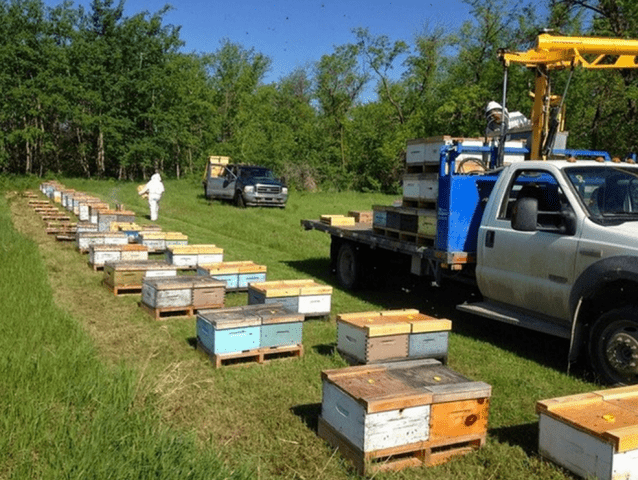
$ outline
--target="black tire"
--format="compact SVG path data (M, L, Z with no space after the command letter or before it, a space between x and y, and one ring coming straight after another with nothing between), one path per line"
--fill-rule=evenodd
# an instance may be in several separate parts
M638 383L638 307L631 306L612 310L601 315L594 324L590 332L589 345L589 356L593 368L603 383L611 385L626 385Z
M242 194L240 193L242 192L236 192L234 200L235 205L240 208L244 208L246 207L244 199Z
M356 289L361 283L361 268L360 257L352 244L345 242L340 245L337 257L336 269L337 279L340 285L349 290Z

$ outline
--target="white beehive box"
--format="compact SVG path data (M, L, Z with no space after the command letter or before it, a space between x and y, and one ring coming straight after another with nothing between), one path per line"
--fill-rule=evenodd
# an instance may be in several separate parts
M539 450L541 455L582 477L604 480L638 480L638 385L633 386L611 389L539 401L536 406L536 410L539 415Z

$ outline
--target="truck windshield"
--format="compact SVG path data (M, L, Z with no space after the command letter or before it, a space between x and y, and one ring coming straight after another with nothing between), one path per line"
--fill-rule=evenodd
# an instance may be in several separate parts
M270 179L276 179L272 171L266 168L262 167L242 167L241 171L240 176L244 178Z
M601 221L624 219L631 217L638 217L638 168L626 166L612 166L608 163L598 166L574 166L566 169L567 176L589 211L590 216Z

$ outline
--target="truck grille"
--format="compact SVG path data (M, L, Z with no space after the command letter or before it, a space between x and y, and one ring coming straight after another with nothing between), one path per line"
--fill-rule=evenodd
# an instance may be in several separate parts
M257 193L262 194L279 194L280 192L280 187L278 186L264 185L257 185L256 190Z

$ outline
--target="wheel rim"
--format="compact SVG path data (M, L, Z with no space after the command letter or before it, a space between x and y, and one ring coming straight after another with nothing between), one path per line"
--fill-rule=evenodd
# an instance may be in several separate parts
M619 374L625 377L632 377L638 375L638 329L634 323L626 320L619 320L610 324L603 332L604 346L603 357L610 368Z

